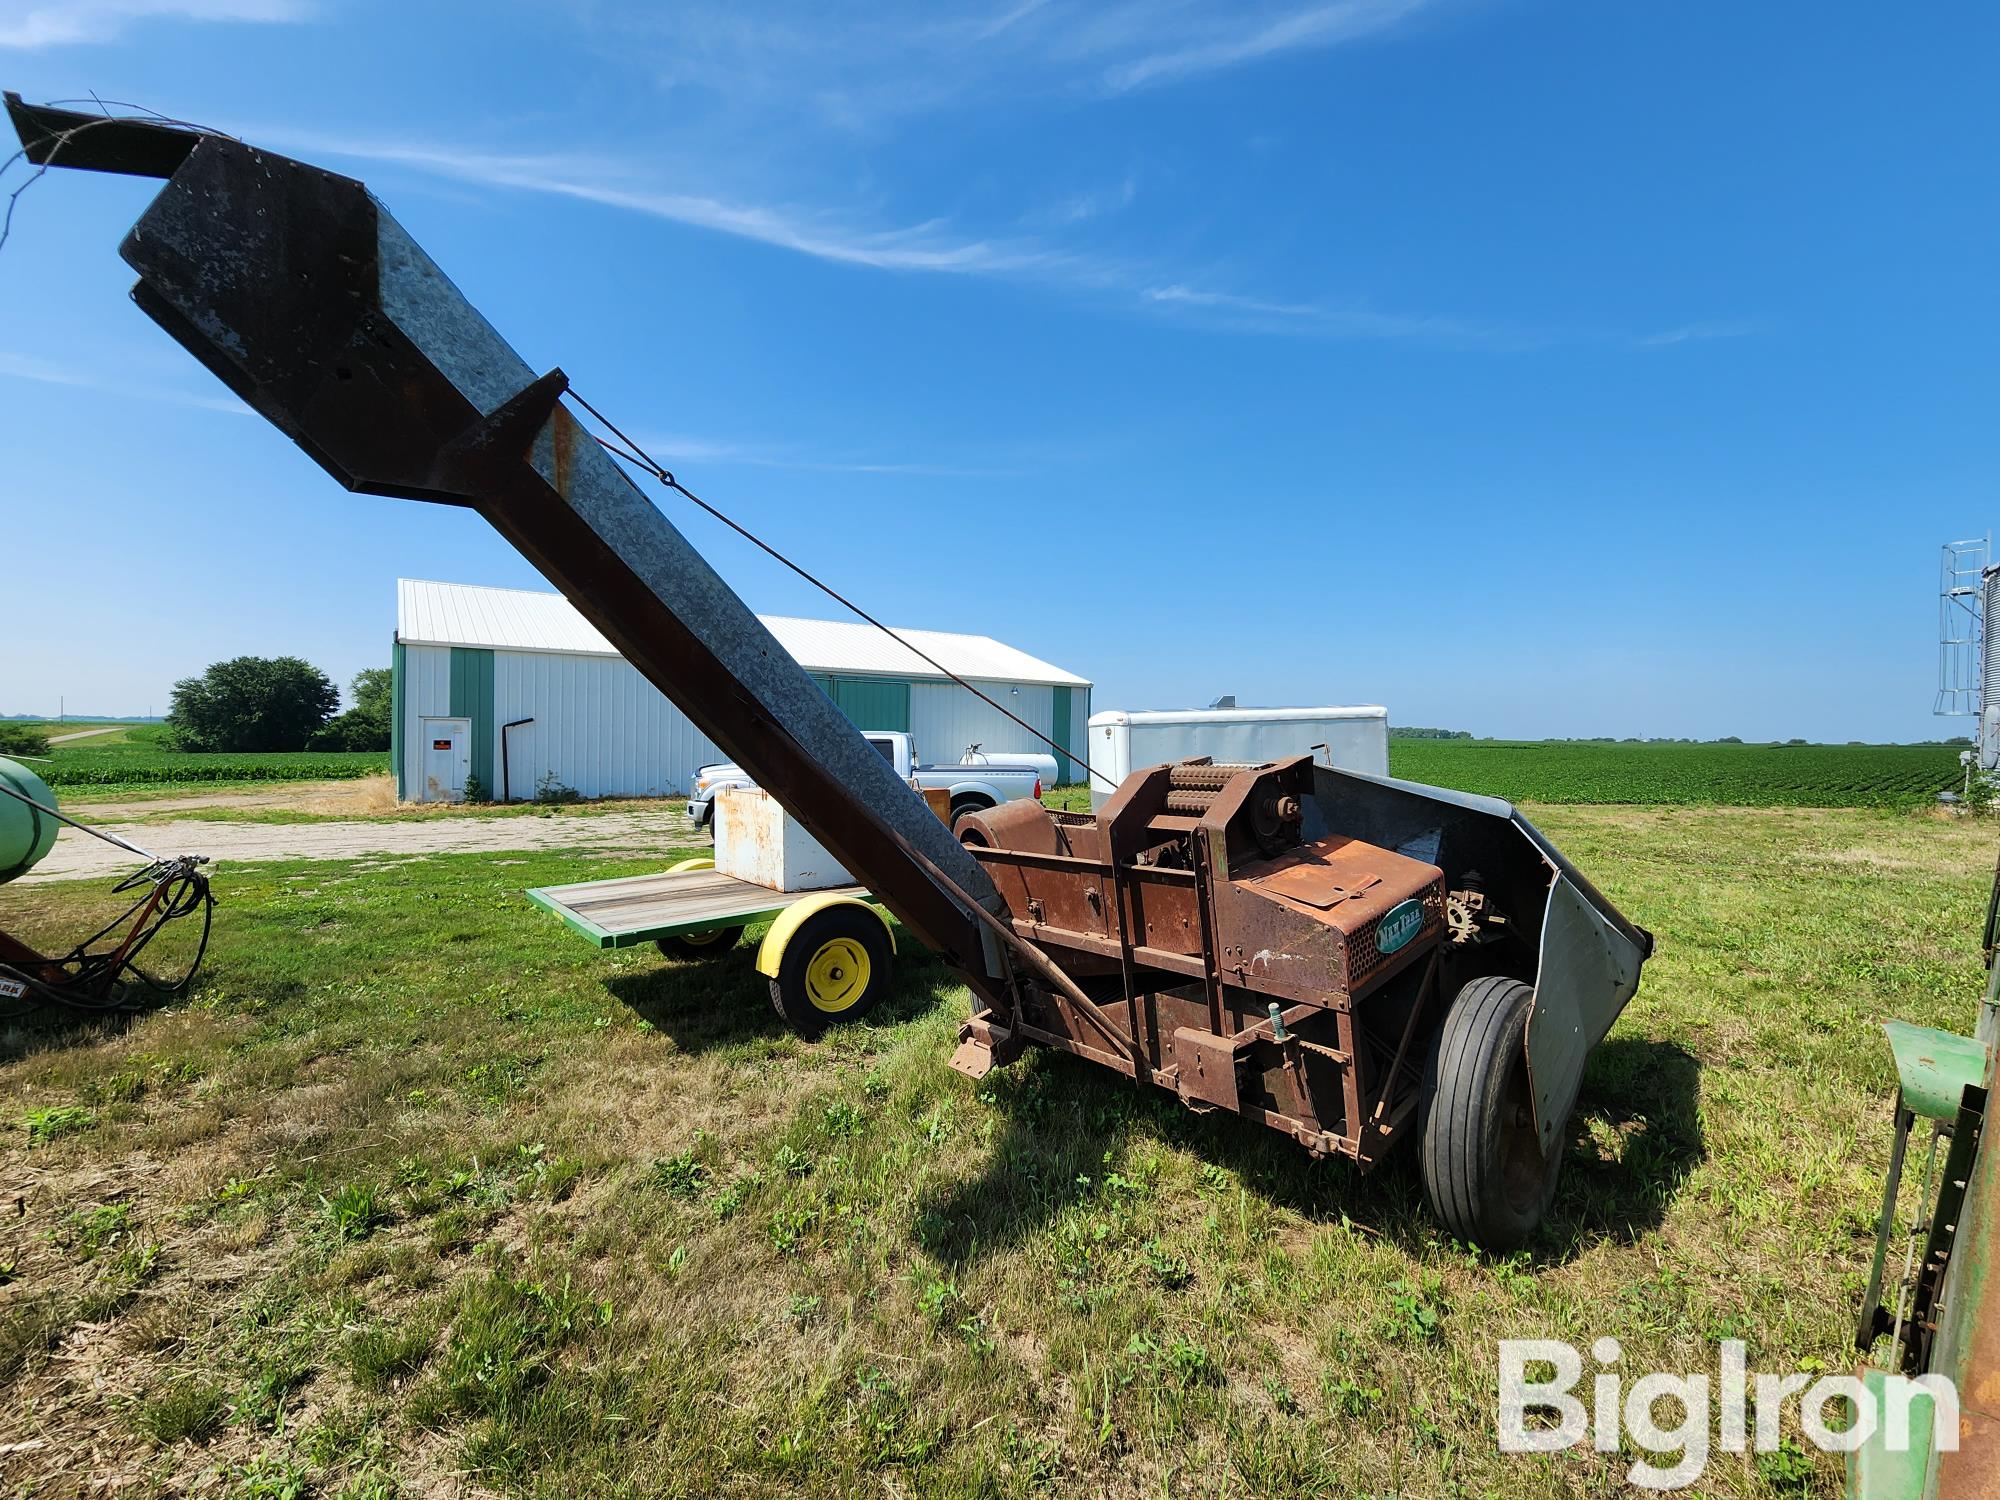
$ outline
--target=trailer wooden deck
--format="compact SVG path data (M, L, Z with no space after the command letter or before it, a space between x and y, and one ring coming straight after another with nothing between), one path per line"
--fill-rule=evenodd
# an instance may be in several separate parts
M528 899L556 916L601 949L637 946L661 937L737 925L771 917L810 895L833 894L868 899L868 892L860 886L839 887L832 891L781 892L707 869L650 874L526 890Z

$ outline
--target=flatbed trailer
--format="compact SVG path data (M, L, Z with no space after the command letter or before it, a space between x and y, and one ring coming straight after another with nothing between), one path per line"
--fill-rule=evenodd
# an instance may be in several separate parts
M779 892L712 869L676 867L668 871L526 890L527 899L558 918L599 949L620 949L660 943L662 939L696 937L770 919L805 901L871 899L865 888L855 885L820 891Z

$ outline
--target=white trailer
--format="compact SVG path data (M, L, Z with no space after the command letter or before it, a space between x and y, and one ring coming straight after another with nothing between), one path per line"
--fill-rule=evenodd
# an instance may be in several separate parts
M1106 710L1090 716L1087 757L1094 773L1090 784L1093 810L1108 798L1124 778L1137 769L1205 755L1219 764L1258 764L1305 753L1335 768L1379 776L1388 775L1388 711L1379 705L1143 711Z

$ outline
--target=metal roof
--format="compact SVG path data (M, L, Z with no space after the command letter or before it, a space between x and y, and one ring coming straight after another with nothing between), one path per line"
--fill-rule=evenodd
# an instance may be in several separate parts
M404 643L597 656L621 655L561 594L407 579L398 579L397 638ZM866 623L758 616L783 647L807 670L941 680L945 676L899 643ZM896 632L962 678L1089 687L1089 681L987 636L897 627Z

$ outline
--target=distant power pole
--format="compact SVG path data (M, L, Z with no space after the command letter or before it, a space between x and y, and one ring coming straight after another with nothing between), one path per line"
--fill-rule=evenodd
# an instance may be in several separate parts
M59 696L59 716L58 720L59 724L66 724L66 698Z

